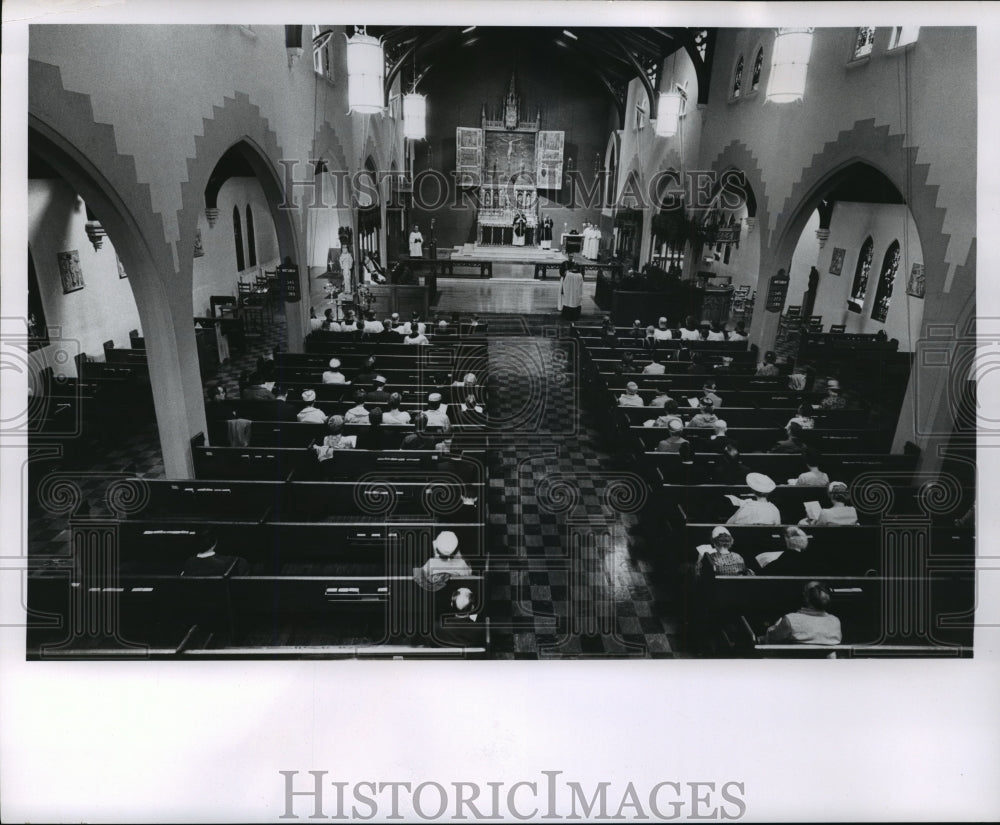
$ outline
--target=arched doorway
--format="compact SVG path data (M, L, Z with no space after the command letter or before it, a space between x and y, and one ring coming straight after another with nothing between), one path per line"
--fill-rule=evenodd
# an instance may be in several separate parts
M886 175L870 164L857 160L833 172L818 189L813 200L803 206L807 211L794 244L789 271L790 280L786 305L803 307L823 331L842 326L846 332L871 333L885 332L889 339L897 338L901 352L913 350L923 317L924 301L917 285L908 283L915 263L919 271L924 259L917 226L902 193Z

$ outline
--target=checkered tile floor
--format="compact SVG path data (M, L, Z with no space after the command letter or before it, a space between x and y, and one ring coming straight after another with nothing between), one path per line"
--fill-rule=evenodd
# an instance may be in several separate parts
M679 636L680 623L668 596L669 586L658 573L655 556L638 532L636 514L648 490L622 459L605 451L597 427L580 402L576 345L557 315L479 315L490 324L490 371L499 389L491 418L505 422L490 454L488 538L491 556L491 592L488 597L496 659L654 657L684 656ZM80 486L93 510L102 511L103 495L111 474L164 475L155 422L136 431L115 448L62 467L84 473ZM29 509L28 538L33 556L64 556L67 552L67 517L57 507L43 508L36 500ZM284 316L276 313L274 326L220 369L214 378L236 393L240 372L254 370L257 358L287 340Z

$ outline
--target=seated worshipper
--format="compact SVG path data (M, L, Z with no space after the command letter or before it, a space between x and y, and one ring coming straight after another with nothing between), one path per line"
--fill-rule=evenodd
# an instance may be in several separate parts
M366 395L364 389L358 389L354 395L355 406L348 409L343 418L345 424L367 424L369 420L369 412L365 405Z
M644 407L644 402L642 398L638 393L638 385L631 381L626 384L626 392L620 395L618 400L619 406Z
M329 433L324 439L322 444L314 445L317 457L321 462L332 458L336 450L351 449L356 447L357 436L343 436L344 417L339 415L331 415L327 421Z
M812 386L815 376L815 371L811 366L795 364L789 376L789 389L797 391L803 391Z
M658 341L667 340L671 340L673 336L669 326L668 319L661 316L658 320L656 328L653 331L653 337Z
M726 341L726 334L720 323L717 321L714 322L703 322L703 326L707 323L709 324L709 330L706 337L708 341Z
M703 384L703 388L702 397L712 402L715 409L722 407L722 400L720 396L716 394L716 382L712 379L707 379Z
M465 396L463 404L459 411L460 413L471 414L469 413L483 414L484 409L478 402L474 394L469 394Z
M655 418L648 419L643 422L643 427L669 427L670 421L673 420L680 422L683 428L683 421L678 412L678 405L673 399L669 399L664 405L662 414Z
M477 388L478 384L476 375L472 373L467 373L460 379L456 379L451 382L451 387L462 387L467 391L465 392L474 394Z
M447 337L453 335L454 333L446 319L439 320L433 334L437 337Z
M425 345L429 344L429 340L417 327L413 327L409 335L404 339L403 343L413 345Z
M448 529L439 533L433 542L433 555L422 567L414 569L414 579L418 585L428 590L439 590L454 576L468 576L472 574L472 569L464 559L458 548L459 541L457 535Z
M787 438L779 441L768 451L771 453L786 453L790 454L801 453L806 449L806 445L802 439L803 429L800 424L791 421L786 428Z
M858 524L858 515L856 509L850 505L850 497L848 485L838 481L832 481L827 488L828 496L832 503L830 508L822 508L815 518L807 517L801 520L799 524L805 526L853 526Z
M772 351L766 351L763 362L759 364L755 374L760 377L774 377L779 375L779 371L776 362L776 354Z
M423 412L416 412L413 417L414 432L407 434L401 442L400 449L407 450L423 450L432 451L437 448L437 442L433 435L428 432L427 418Z
M693 416L687 425L689 429L698 428L713 428L718 419L714 412L714 406L710 400L706 399L702 399L699 405L699 412Z
M273 391L275 401L266 401L256 402L254 416L257 420L266 421L297 421L298 408L287 401L289 389L275 384Z
M344 374L340 371L341 363L339 359L335 357L330 359L329 364L329 369L323 372L321 381L325 384L344 384L348 383Z
M400 317L398 312L393 312L390 317L391 325L393 330L397 330L401 325Z
M642 341L642 346L645 351L651 351L656 349L659 343L657 338L655 336L656 326L650 325L646 327L644 339Z
M368 413L368 429L358 435L356 443L358 449L373 450L382 450L394 448L398 437L390 438L383 426L383 408L375 405Z
M309 389L302 392L301 398L305 405L297 414L297 421L305 423L327 423L327 415L321 410L315 407L316 395L314 390Z
M324 313L324 317L320 324L320 329L324 331L333 332L341 332L341 324L334 319L334 312L332 308L327 308Z
M642 374L649 375L663 375L665 372L665 367L660 362L658 355L654 352L650 356L651 359L650 363L643 367Z
M698 545L695 549L697 556L695 567L696 575L700 575L703 569L710 569L717 575L738 575L744 573L746 569L746 564L742 557L732 551L735 542L731 532L724 526L715 526L711 534L710 544Z
M829 589L820 582L812 581L805 585L803 596L804 606L794 613L786 614L768 629L761 641L766 644L786 644L791 643L825 645L836 645L842 642L842 630L839 618L829 613L828 609L832 599Z
M427 331L426 326L421 320L418 312L413 312L411 316L410 327L412 332L412 329L417 329L420 335L426 335Z
M390 341L398 340L398 336L396 336L392 327L392 323L390 319L384 319L382 323L382 331L376 336L377 340L389 342Z
M828 475L820 469L820 464L822 460L819 452L813 448L807 448L803 453L803 458L808 470L802 473L795 479L790 480L790 483L798 486L806 486L827 487L830 482Z
M311 306L310 311L310 331L314 331L322 329L323 319L318 318L315 312L315 308Z
M483 645L484 635L483 627L485 623L482 619L474 591L467 587L459 587L451 594L450 603L453 612L441 615L436 622L433 637L434 641L441 645L456 647L474 647Z
M377 320L374 311L369 310L365 316L363 332L367 334L378 334L382 332L382 323Z
M375 375L371 383L372 389L368 391L365 397L366 403L384 404L388 404L391 397L390 393L385 389L386 379L383 375Z
M797 423L804 430L810 430L815 428L815 420L813 416L813 409L811 405L807 403L803 403L797 409L796 415L792 417L786 425L786 429L793 423Z
M728 341L746 341L748 338L745 327L745 322L741 320L737 322L734 329L728 333Z
M614 372L620 375L629 374L638 372L638 368L635 362L635 354L631 351L625 351L619 364L615 365Z
M260 374L255 372L250 377L248 385L241 390L241 400L248 401L273 401L275 398L271 390L264 386L264 378Z
M743 462L737 445L734 440L723 447L722 456L715 466L714 477L714 482L720 484L738 485L744 483L747 476L751 471Z
M677 473L677 480L668 479L669 483L692 485L711 484L710 473L704 463L698 460L693 447L689 442L682 443L678 450L680 461L680 466Z
M728 423L721 419L717 419L713 424L713 432L708 441L709 449L714 452L723 453L726 447L734 442L727 434Z
M216 551L218 543L218 538L214 531L210 528L203 533L202 539L205 549L184 561L180 576L208 577L232 575L239 576L250 575L250 566L246 559L238 556L217 555Z
M654 396L649 405L651 407L664 407L672 400L667 393L665 389L659 389L654 391Z
M768 568L767 575L781 575L780 569L791 570L796 566L797 556L785 554L800 554L808 548L809 537L800 527L792 525L785 528L783 538L785 546L783 550L761 552L756 557L756 562L760 569ZM773 568L769 568L772 564L776 564ZM779 559L783 560L780 564Z
M213 383L209 385L205 409L209 442L213 446L225 446L229 443L227 422L238 419L235 407L227 401L225 386Z
M683 423L680 419L670 419L668 426L669 436L657 444L656 451L660 452L673 453L679 452L681 446L690 443L682 436L684 428Z
M690 359L690 364L686 372L691 375L704 375L710 373L712 369L704 353L700 352L689 353Z
M370 386L378 372L375 367L376 363L376 359L374 355L368 355L363 365L359 371L354 377L354 383L363 386Z
M847 409L847 400L842 396L839 381L832 379L828 379L826 384L827 396L818 404L821 409L828 410Z
M387 425L405 425L410 423L411 419L409 412L401 410L402 398L401 394L397 392L392 392L389 398L388 408L383 416L383 423Z
M772 479L764 474L751 472L746 476L745 483L755 493L755 497L751 499L741 499L733 495L726 496L731 502L739 508L725 523L732 525L781 525L781 517L778 508L768 500L768 495L775 489L776 485Z
M630 330L630 337L636 342L641 341L645 336L644 330L640 319L635 319ZM609 320L610 322L610 316L605 316Z
M442 395L437 392L433 392L428 395L428 403L424 413L428 427L446 427L450 425L450 421L447 412L447 405L442 403Z
M701 340L701 336L697 322L694 316L689 315L685 320L684 326L680 329L680 339L685 340L694 341Z

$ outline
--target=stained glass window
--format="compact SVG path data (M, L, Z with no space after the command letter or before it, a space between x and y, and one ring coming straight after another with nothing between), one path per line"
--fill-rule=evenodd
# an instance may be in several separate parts
M858 59L870 55L873 47L875 31L875 27L858 27L853 54L853 59Z
M333 42L332 31L322 31L320 26L312 25L313 61L314 72L333 82Z
M249 203L246 208L247 239L248 261L250 267L256 266L257 260L255 245L255 231L252 211Z
M873 240L870 235L864 243L858 257L854 279L852 285L851 296L848 302L848 309L853 312L860 313L867 293L867 284L873 256Z
M242 228L240 214L238 207L234 206L233 211L234 239L237 264L237 268L240 272L245 269L245 263Z
M763 49L761 46L756 53L752 70L751 91L755 90L759 87L763 61Z
M871 318L877 322L885 323L892 294L894 280L898 270L900 258L900 244L894 240L885 254L874 301Z
M899 48L917 41L919 34L920 26L903 26L901 27L894 27L890 39L889 49Z
M732 94L733 98L737 98L741 95L742 78L744 66L744 60L742 54L738 60L736 67Z

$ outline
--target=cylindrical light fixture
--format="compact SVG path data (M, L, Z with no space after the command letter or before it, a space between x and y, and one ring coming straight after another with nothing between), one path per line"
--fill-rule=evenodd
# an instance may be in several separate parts
M680 91L675 89L669 92L660 92L659 97L656 125L656 135L663 137L671 137L677 134L679 126L679 121L682 110L683 97Z
M368 114L378 113L384 110L384 83L385 65L383 47L379 39L364 33L359 32L347 39L348 84L348 102L350 111Z
M813 28L780 28L775 39L771 69L766 97L768 101L781 103L801 100L804 92L813 36Z
M302 36L302 26L285 26L285 31L286 49L289 68L290 70L303 53Z
M404 137L415 140L423 140L426 135L426 99L424 95L413 92L403 95Z

